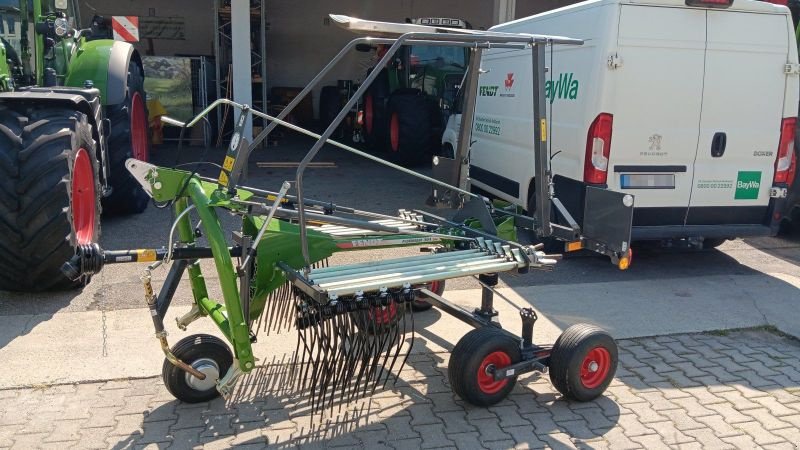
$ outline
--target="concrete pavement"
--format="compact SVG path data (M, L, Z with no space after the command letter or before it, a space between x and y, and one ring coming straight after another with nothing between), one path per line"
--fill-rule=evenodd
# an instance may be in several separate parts
M795 336L800 336L800 315L797 310L800 293L800 277L783 274L760 274L743 276L723 275L681 280L672 279L502 288L500 292L512 302L497 298L495 303L503 326L514 331L519 330L518 307L534 306L541 317L535 327L535 340L540 343L553 343L562 329L579 322L591 322L603 327L617 339L770 325ZM147 308L70 312L40 315L0 316L0 358L8 369L0 372L0 388L152 376L159 374L163 357L154 335ZM416 316L416 325L437 338L429 349L439 352L449 350L468 330L468 326L449 316L433 310ZM174 319L189 310L187 305L170 308L167 324L172 344L189 334L203 333L219 334L209 319L202 319L192 324L186 333L177 329ZM256 345L256 355L268 355L272 349L294 348L294 333L262 337ZM469 309L479 306L481 292L476 289L446 291L446 297ZM133 291L127 293L134 301L142 293Z
M662 448L713 449L739 448L792 449L800 442L800 345L795 341L763 331L707 334L692 334L620 340L620 364L615 379L603 397L584 404L565 401L554 391L547 377L524 376L507 399L489 409L467 406L452 393L445 373L449 353L436 351L434 345L409 358L397 384L370 397L315 416L308 414L308 397L286 386L285 368L278 361L260 368L241 383L231 399L191 405L175 402L157 378L136 379L0 390L0 448L104 448L123 449L316 448L415 449L423 448L494 449L527 448L658 449ZM428 345L425 332L420 343Z

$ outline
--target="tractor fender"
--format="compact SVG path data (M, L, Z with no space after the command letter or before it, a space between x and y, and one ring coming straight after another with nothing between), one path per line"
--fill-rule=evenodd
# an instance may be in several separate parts
M122 103L127 95L127 83L129 63L133 62L141 67L142 63L140 55L130 43L105 39L85 42L78 49L69 67L65 82L66 86L84 87L87 80L91 80L93 87L99 89L101 96L101 101L104 106Z
M27 87L15 92L0 92L0 104L39 105L57 105L84 113L92 129L92 137L98 144L96 157L101 164L107 165L106 150L106 143L107 126L103 120L103 111L100 101L100 93L98 89L76 89L68 87ZM106 170L101 170L101 183L106 184Z

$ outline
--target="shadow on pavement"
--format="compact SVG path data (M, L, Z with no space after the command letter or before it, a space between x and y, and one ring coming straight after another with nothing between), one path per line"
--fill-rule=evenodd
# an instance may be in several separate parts
M90 286L80 289L58 292L45 292L27 293L0 291L0 319L3 324L0 328L0 350L18 337L28 334L38 325L49 320L57 312L69 306L74 299L85 292L90 295L93 291Z
M792 233L785 233L775 237L745 238L743 241L759 250L789 263L800 266L800 230L797 230Z
M393 373L385 387L379 386L372 395L350 401L337 399L330 408L311 414L309 390L295 388L298 372L294 372L292 352L275 355L240 380L230 400L217 399L204 404L186 405L169 402L147 414L142 424L143 434L137 432L119 441L113 448L120 449L149 442L148 436L164 432L164 422L149 422L146 417L172 417L174 408L182 408L185 415L196 415L188 419L180 418L170 431L174 446L183 448L211 443L223 446L266 446L281 448L343 446L369 448L403 440L420 438L420 430L440 427L439 438L446 432L468 439L475 433L473 441L455 442L458 448L475 447L477 433L489 433L507 425L521 434L514 439L527 433L537 442L529 420L536 420L536 434L564 433L575 442L596 439L615 427L620 413L620 407L608 397L602 397L592 402L578 403L566 401L553 389L547 376L524 375L509 396L497 405L487 408L474 407L464 402L452 392L447 375L448 353L433 353L431 346L450 348L451 344L423 329L425 324L436 320L438 313L424 313L419 319L413 351L402 369ZM553 418L575 418L574 423L556 425ZM549 444L552 448L562 448L557 441ZM551 418L545 421L543 414Z

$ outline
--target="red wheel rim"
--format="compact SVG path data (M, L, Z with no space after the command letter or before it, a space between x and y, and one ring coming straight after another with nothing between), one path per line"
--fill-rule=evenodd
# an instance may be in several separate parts
M506 379L495 381L493 375L493 371L488 370L491 367L497 369L505 367L511 364L511 357L506 353L502 351L497 351L486 356L479 367L477 375L478 386L483 393L490 394L495 394L504 388L509 381Z
M365 125L367 134L371 134L373 127L373 99L372 95L367 95L365 98L364 112L365 118Z
M397 113L393 113L391 117L390 124L390 136L391 150L395 152L399 151L399 133L400 135L399 117Z
M605 381L611 366L611 357L609 352L606 348L598 346L590 350L584 359L581 365L581 371L580 375L583 386L588 389L593 389L598 387Z
M384 307L378 306L372 308L370 314L376 325L381 326L391 324L397 316L397 306L395 302L391 301L388 305Z
M148 161L148 147L147 124L147 118L145 112L145 106L140 92L134 92L131 102L131 144L133 157L142 161Z
M92 242L94 237L94 227L96 216L96 201L94 171L88 152L84 148L80 148L77 153L73 167L71 192L72 198L71 213L77 244L82 245L88 244Z

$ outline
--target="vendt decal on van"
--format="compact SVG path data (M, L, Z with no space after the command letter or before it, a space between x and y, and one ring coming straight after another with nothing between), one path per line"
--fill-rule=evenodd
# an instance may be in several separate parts
M739 171L736 184L735 199L739 200L748 199L750 200L758 198L759 188L760 188L761 172L759 171Z
M574 100L578 97L579 81L573 78L575 73L561 73L557 81L549 80L545 83L546 96L550 101L551 105L555 101L556 97L559 99L565 99Z

